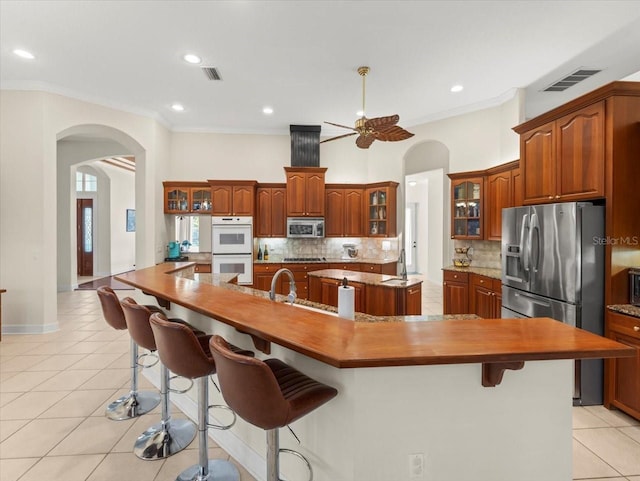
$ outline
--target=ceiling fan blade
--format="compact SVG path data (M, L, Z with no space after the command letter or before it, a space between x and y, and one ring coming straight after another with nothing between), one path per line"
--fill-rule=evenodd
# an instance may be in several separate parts
M346 137L352 136L357 134L357 132L353 132L351 133L350 133L334 137L330 138L320 141L320 143L328 142Z
M354 130L357 130L353 127L343 125L330 122L325 121L324 123L338 127L344 128L347 129L356 131Z
M391 116L382 117L367 119L365 123L365 127L378 131L382 131L386 129L395 125L399 120L399 116L396 114Z
M382 131L378 131L374 132L374 135L377 140L384 141L398 141L405 140L413 136L414 134L409 132L402 128L398 126L393 126L389 128Z
M376 138L374 134L361 134L356 140L356 144L359 148L366 149L370 147L370 146Z

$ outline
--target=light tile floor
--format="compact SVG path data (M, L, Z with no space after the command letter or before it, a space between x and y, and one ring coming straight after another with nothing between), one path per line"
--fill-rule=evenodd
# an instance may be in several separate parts
M180 471L197 461L197 439L186 450L163 461L141 461L130 452L133 441L148 426L159 420L159 409L136 420L116 422L104 418L104 410L107 404L129 390L129 340L126 333L113 330L104 322L95 291L75 291L58 294L58 315L61 331L42 335L5 335L0 345L0 481L124 481L173 481ZM640 422L617 411L610 411L601 406L573 408L574 438L574 480L640 481ZM442 287L425 281L423 285L423 314L442 314ZM144 303L152 300L136 291L117 291L120 297L131 296ZM230 458L211 440L210 458ZM241 481L256 481L240 465ZM153 389L152 385L141 376L142 389ZM174 416L181 417L181 413L174 408Z

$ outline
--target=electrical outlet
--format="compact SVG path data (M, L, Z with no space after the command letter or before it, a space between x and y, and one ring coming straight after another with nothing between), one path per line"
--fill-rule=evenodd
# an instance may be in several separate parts
M410 478L422 478L424 474L424 455L421 453L415 453L413 454L409 454L409 470Z

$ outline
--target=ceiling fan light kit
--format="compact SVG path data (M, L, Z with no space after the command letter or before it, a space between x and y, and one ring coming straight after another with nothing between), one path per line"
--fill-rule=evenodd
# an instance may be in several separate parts
M330 122L324 122L330 125L351 130L354 132L323 140L321 143L327 142L354 135L358 135L356 140L356 144L359 148L368 149L375 140L384 141L399 141L408 139L414 135L397 125L400 117L396 114L389 116L368 119L364 114L365 110L365 78L371 69L367 66L362 66L357 69L358 73L362 78L362 117L356 120L354 127L351 127Z

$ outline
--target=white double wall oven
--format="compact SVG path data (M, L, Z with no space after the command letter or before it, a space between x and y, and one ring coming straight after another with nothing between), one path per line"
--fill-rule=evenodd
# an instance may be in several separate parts
M233 273L238 274L238 284L252 284L253 270L253 218L248 216L224 217L212 216L212 273Z

